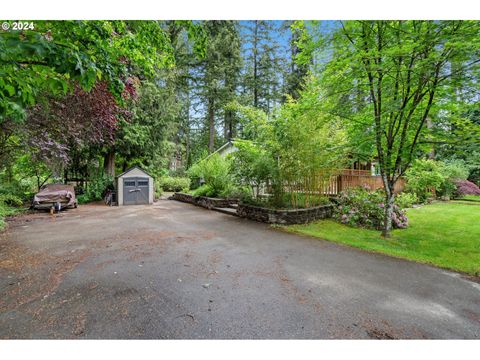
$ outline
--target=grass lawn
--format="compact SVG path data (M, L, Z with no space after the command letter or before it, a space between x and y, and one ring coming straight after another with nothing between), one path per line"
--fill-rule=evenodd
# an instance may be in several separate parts
M465 200L467 201L480 202L480 196L472 195L465 195L461 198L457 199L454 200L457 201Z
M331 220L324 220L304 225L295 225L284 227L288 231L303 234L371 251L425 263L474 275L480 275L480 203L470 202L440 202L408 210L409 225L408 229L397 229L393 231L390 239L383 239L378 231L350 227Z

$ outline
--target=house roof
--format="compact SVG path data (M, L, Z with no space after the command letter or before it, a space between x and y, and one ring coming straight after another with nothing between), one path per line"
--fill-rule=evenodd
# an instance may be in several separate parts
M135 169L135 168L141 171L147 175L153 178L153 176L147 172L137 165L135 165L131 167L127 169L127 170L120 174L115 177L118 178L122 176Z
M201 160L205 160L212 156L214 154L220 152L226 148L228 148L230 146L234 146L233 141L234 143L234 139L230 139L230 140L221 146L213 152L203 159Z
M219 152L230 146L233 146L233 142L234 141L230 140L229 141L216 150L215 152Z

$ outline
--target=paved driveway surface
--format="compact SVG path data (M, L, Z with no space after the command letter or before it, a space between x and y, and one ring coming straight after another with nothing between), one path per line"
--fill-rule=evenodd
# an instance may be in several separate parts
M0 338L324 338L480 338L480 285L457 274L427 266L365 252L318 240L282 232L261 224L177 202L164 200L152 206L107 207L91 205L67 211L54 218L44 213L24 216L12 222L8 231L0 236Z

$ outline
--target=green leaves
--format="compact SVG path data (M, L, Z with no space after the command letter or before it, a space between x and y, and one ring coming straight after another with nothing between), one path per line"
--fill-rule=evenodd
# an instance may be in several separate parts
M15 88L11 85L5 85L4 88L4 90L6 90L9 96L13 96L15 93Z
M58 95L65 94L68 89L68 81L75 80L88 92L100 78L107 81L111 90L120 102L125 80L131 75L138 75L144 78L153 78L157 69L173 65L173 51L167 35L157 21L37 21L35 30L0 32L0 77L9 81L0 82L0 120L11 116L20 119L24 116L24 110L18 111L34 104L40 92L45 91ZM194 37L198 27L186 22L184 24Z

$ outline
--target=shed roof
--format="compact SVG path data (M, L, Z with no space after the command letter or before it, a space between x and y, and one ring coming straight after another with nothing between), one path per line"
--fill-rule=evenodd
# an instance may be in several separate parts
M134 165L122 173L116 176L116 178L118 178L122 176L135 169L137 169L141 171L150 177L154 178L153 177L153 176L141 168L137 165Z

